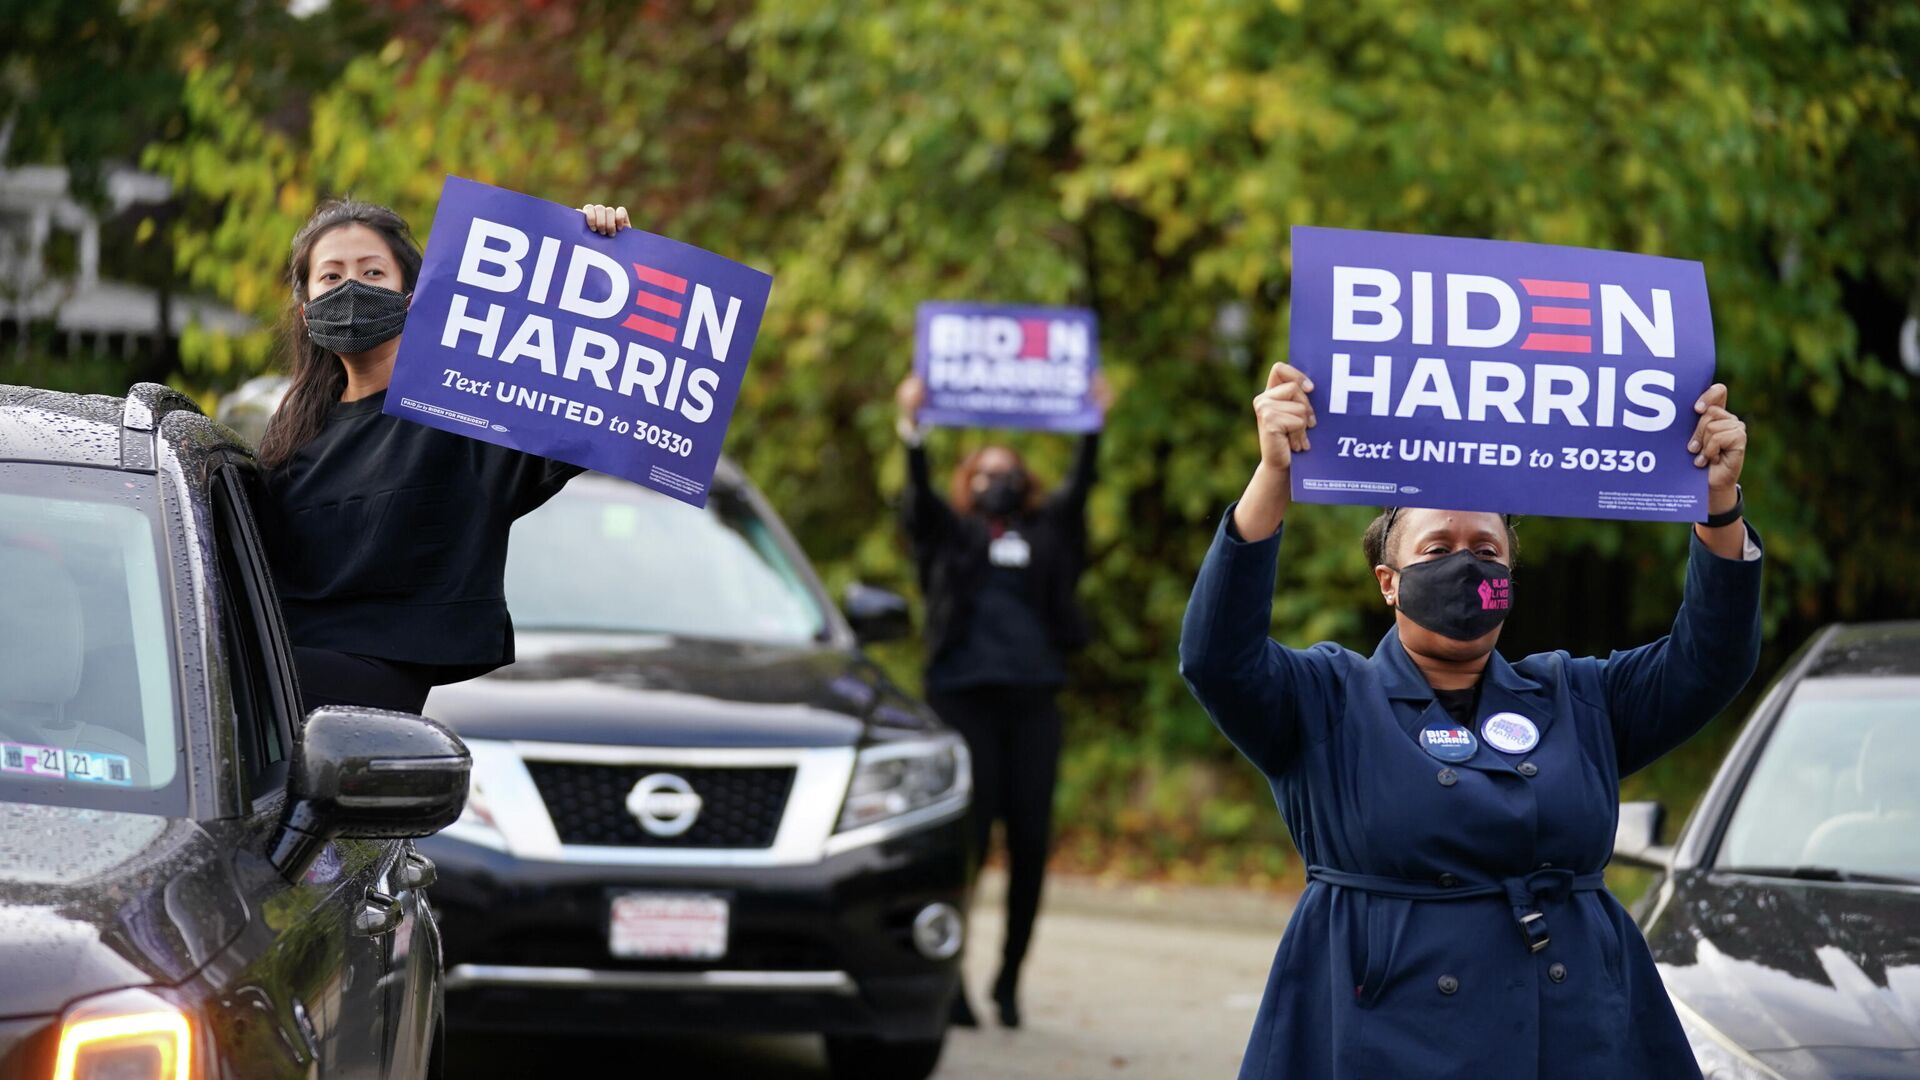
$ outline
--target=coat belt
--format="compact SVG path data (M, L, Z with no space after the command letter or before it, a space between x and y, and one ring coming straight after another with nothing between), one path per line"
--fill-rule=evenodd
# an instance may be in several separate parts
M1600 873L1576 874L1568 869L1544 869L1491 882L1462 882L1450 886L1431 881L1351 873L1321 866L1309 866L1307 873L1309 880L1391 898L1425 901L1454 901L1503 895L1511 906L1517 924L1530 952L1537 953L1547 948L1550 940L1544 914L1539 910L1542 900L1565 900L1572 892L1604 890L1604 876Z

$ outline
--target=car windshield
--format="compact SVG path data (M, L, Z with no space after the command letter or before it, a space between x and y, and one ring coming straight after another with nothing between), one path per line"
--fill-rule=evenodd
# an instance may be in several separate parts
M1920 880L1920 678L1867 677L1810 679L1797 686L1758 760L1733 815L1716 864L1723 869L1753 869L1843 880L1850 876Z
M176 781L178 750L169 618L161 573L154 478L103 470L14 464L0 467L0 640L0 800L136 809L147 806L139 795L168 788Z
M515 625L520 629L652 633L710 639L803 643L819 639L828 625L825 611L768 524L745 501L724 491L714 490L705 509L698 509L624 481L589 474L573 481L551 501L515 524L506 571L506 594Z

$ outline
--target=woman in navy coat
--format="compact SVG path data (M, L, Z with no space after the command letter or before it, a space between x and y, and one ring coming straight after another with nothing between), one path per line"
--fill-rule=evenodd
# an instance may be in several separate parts
M1757 665L1761 565L1758 538L1741 518L1738 480L1746 443L1745 424L1726 410L1726 387L1716 383L1695 406L1699 419L1689 448L1708 475L1710 523L1693 526L1682 605L1666 639L1599 659L1551 651L1511 663L1494 650L1511 597L1512 533L1501 515L1412 508L1384 513L1367 532L1368 555L1396 623L1368 658L1330 643L1294 651L1268 638L1292 453L1310 449L1309 381L1282 362L1254 402L1263 456L1243 496L1224 517L1185 613L1181 668L1194 694L1237 748L1265 772L1310 878L1280 945L1240 1074L1242 1078L1699 1078L1698 1069L1640 932L1600 879L1615 835L1619 780L1688 739L1737 695Z

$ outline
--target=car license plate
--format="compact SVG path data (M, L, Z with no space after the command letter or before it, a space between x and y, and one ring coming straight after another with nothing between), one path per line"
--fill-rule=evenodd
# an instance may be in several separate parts
M701 895L662 893L624 893L612 898L609 938L611 955L622 958L713 960L724 958L728 944L730 905L725 898Z

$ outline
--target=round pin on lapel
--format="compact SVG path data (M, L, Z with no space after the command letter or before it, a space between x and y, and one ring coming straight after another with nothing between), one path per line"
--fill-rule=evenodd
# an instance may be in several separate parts
M1419 741L1422 748L1433 757L1446 762L1462 762L1472 757L1476 751L1478 742L1470 727L1449 722L1436 722L1425 727L1419 734Z
M1482 724L1481 733L1490 747L1505 753L1525 753L1535 748L1539 741L1539 729L1533 721L1517 713L1511 712L1501 712L1488 717Z

